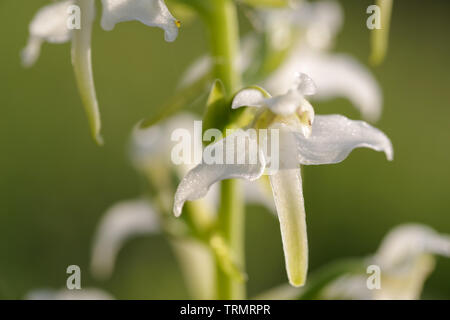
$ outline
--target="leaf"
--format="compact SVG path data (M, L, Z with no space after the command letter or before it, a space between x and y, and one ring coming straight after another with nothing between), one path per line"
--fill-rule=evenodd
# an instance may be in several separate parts
M225 89L223 84L222 81L218 80L215 80L209 94L207 101L207 109L214 108L214 104L215 105L219 103L222 103L225 98Z

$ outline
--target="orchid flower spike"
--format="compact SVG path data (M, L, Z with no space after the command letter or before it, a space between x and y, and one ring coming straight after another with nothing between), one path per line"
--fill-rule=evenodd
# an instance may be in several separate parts
M47 5L38 11L31 22L29 28L30 35L26 46L21 53L22 63L25 67L31 67L38 59L43 42L56 43L64 43L72 40L72 62L78 87L90 125L91 133L94 139L98 144L102 144L100 115L93 78L91 55L91 38L93 22L95 17L95 0L64 0ZM171 15L163 0L102 0L103 6L102 25L105 30L111 30L116 23L123 21L138 20L149 26L155 26L164 29L166 41L174 41L177 36L180 22Z
M255 117L251 127L244 131L240 130L205 148L203 155L204 161L188 172L179 185L175 195L173 211L176 216L180 215L185 201L198 199L204 197L212 185L221 180L233 178L240 178L248 180L256 180L266 172L269 176L274 200L280 223L287 272L290 283L294 286L300 286L305 283L308 261L308 252L305 213L300 170L300 165L313 165L337 163L343 161L354 148L365 147L384 152L390 161L393 156L392 144L384 133L362 121L354 121L340 115L315 115L313 107L305 98L317 91L314 82L307 75L299 73L296 83L283 94L272 97L264 89L254 86L238 91L232 102L232 108L249 107L256 107ZM233 151L247 161L236 164L206 160L205 155L218 154L234 159ZM269 138L259 137L253 131L264 129L277 133ZM234 143L238 135L245 138L246 143ZM279 159L278 169L272 166L277 155ZM265 149L269 144L271 150L270 157ZM254 155L257 150L256 162Z

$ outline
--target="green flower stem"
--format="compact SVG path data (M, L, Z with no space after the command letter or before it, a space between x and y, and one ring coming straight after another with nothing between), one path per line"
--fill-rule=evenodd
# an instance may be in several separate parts
M232 0L204 0L209 3L208 10L203 15L209 30L211 53L214 65L214 77L222 81L226 94L230 97L240 86L240 75L236 66L237 56L239 49L239 34L237 14L235 5ZM238 180L226 180L221 183L221 194L218 221L218 232L224 239L230 249L234 262L239 268L244 269L244 206ZM245 283L217 266L217 299L245 299ZM217 108L224 108L224 110L218 110L220 114L231 114L231 109L227 103L217 104Z
M205 18L208 25L210 39L211 53L214 65L214 76L223 82L226 92L230 94L237 90L240 84L240 75L236 67L237 56L239 51L239 36L237 14L235 6L232 0L204 0L212 2L211 9Z

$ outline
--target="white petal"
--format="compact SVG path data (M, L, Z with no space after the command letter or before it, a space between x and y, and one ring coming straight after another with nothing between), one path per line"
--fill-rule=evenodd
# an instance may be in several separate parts
M102 0L103 6L103 11L101 25L107 31L112 30L117 23L127 21L137 20L149 26L162 28L165 32L165 40L170 42L175 40L178 34L178 29L179 21L175 19L169 11L163 0Z
M317 96L318 99L326 99L339 96L348 98L361 113L364 118L371 121L376 121L380 118L382 109L382 94L381 89L374 77L366 67L350 56L342 54L334 55L321 55L317 56L310 62L312 68L315 68L314 73L316 82L320 89Z
M250 149L247 144L238 143L236 138L243 135L249 141L256 144L256 137L247 131L240 130L215 143L207 147L203 154L211 154L212 149L216 155L219 151L224 155L219 164L215 163L211 164L201 163L187 173L180 183L178 187L175 195L173 211L176 216L180 216L185 201L190 200L196 200L205 196L212 185L217 182L222 180L234 178L240 178L250 180L254 180L258 178L263 174L265 167L265 161L263 153L259 148L257 151L258 155L255 163L253 164L248 160L251 154ZM233 156L244 156L246 161L242 164L238 164L236 160L233 164L226 162L227 154L228 150L235 150Z
M429 227L423 225L407 224L395 228L384 239L377 253L376 258L379 263L386 267L398 265L418 255L425 254L436 254L448 257L450 257L450 236L439 234Z
M377 151L384 151L388 160L392 160L393 156L393 151L391 143L388 137L382 132L363 121L354 121L340 115L316 115L312 128L312 133L310 137L306 138L299 132L293 133L297 142L299 164L312 165L337 163L344 160L353 149L361 147L370 148Z
M436 254L450 257L450 236L438 233L429 227L417 224L406 224L395 228L386 236L381 245L374 258L374 263L379 264L383 271L384 276L382 280L382 290L374 293L376 299L419 299L425 282L428 277L433 270L435 265L435 260L433 256Z
M72 1L61 1L46 6L40 9L36 14L30 24L29 29L30 36L27 45L22 52L22 62L24 66L28 67L34 64L39 56L41 44L45 41L52 43L63 43L69 41L71 37L71 30L67 27L67 23L69 16L68 8L75 3Z
M274 199L280 223L287 274L290 282L293 286L300 286L305 283L308 264L308 249L306 227L305 213L300 169L291 169L287 170L283 169L270 176Z
M320 294L320 299L333 300L373 300L373 292L378 290L369 290L367 286L367 275L351 274L346 274L333 281L324 288Z
M202 78L207 76L211 72L213 64L213 61L211 57L207 55L204 55L194 60L192 64L186 69L182 75L177 88L183 88L188 86L193 83L198 81ZM243 37L240 46L240 50L236 62L238 70L242 73L247 69L252 61L252 57L255 56L255 52L258 46L258 39L253 33Z
M179 261L179 264L187 286L192 298L202 300L214 298L215 263L212 254L211 249L203 243L184 237L183 238L175 239L171 241L175 253Z
M249 107L261 107L265 104L264 103L266 97L263 92L262 89L256 88L247 88L238 92L234 97L232 103L232 109L235 109L246 106Z
M47 289L39 289L33 290L26 295L25 299L28 300L113 300L114 298L108 293L100 289L96 288L83 288L79 290L73 290L63 289L59 290Z
M314 109L310 103L305 99L303 99L300 104L298 111L300 117L300 121L301 131L305 137L309 138L312 132L312 124L314 123L315 113Z
M92 273L98 277L105 278L109 277L113 271L117 255L124 244L129 238L139 235L155 233L159 230L159 223L157 215L145 200L134 200L121 202L115 205L108 210L102 219L98 227L93 245L91 267Z
M376 80L367 68L352 57L342 54L331 54L323 53L313 50L308 50L300 46L292 50L293 52L286 62L273 74L266 80L265 84L270 91L274 94L278 94L284 90L296 77L294 70L301 70L309 75L314 81L317 86L317 93L314 99L328 99L338 97L344 97L350 100L355 107L359 110L364 118L370 121L374 121L378 120L381 114L382 106L382 92Z

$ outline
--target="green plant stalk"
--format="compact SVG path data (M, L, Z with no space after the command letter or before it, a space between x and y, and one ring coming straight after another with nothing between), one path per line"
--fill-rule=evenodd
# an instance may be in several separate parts
M221 80L228 96L230 96L240 87L240 76L239 71L236 66L237 56L239 49L239 34L237 14L235 5L232 0L204 0L209 2L209 9L204 16L208 26L210 39L211 53L214 65L213 69L214 77ZM245 223L244 212L244 206L239 185L239 180L226 180L221 183L221 194L219 211L218 216L218 232L225 240L231 251L235 264L244 270L244 228ZM218 299L245 299L245 284L242 280L234 278L229 274L226 273L217 265L217 282L216 286ZM223 104L219 107L226 108L225 112L231 113L231 109L228 104Z

